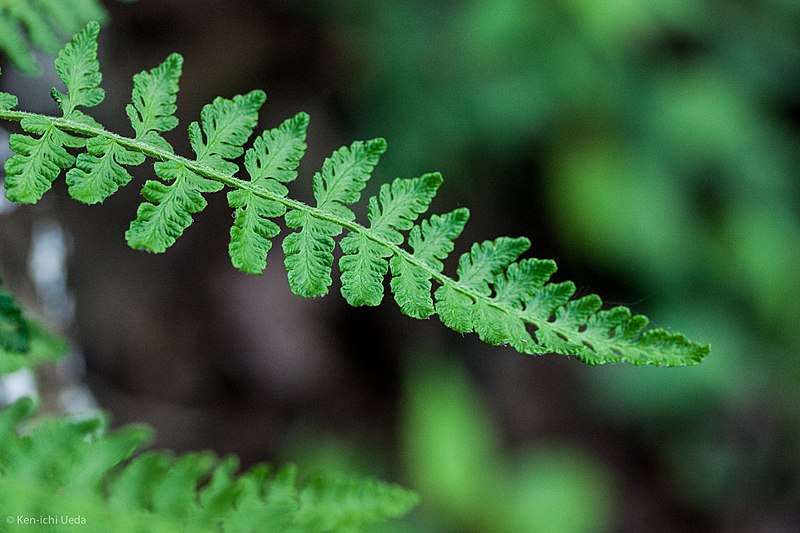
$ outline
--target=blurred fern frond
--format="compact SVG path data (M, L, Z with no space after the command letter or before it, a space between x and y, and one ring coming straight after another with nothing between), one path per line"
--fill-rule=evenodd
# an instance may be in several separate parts
M32 425L25 421L36 411L32 400L24 399L0 411L0 505L5 515L0 531L9 532L39 530L66 531L76 527L93 532L238 532L312 533L335 531L359 531L364 526L406 514L418 501L416 494L395 485L343 474L323 475L300 481L294 466L288 466L276 471L263 464L237 475L238 461L233 455L220 460L210 453L193 453L177 457L161 452L137 453L150 437L150 430L135 425L109 432L104 417L76 419L64 416L40 420Z
M0 0L0 56L5 55L22 72L33 73L39 71L33 50L39 50L54 55L69 37L80 30L86 23L92 20L103 21L106 17L106 12L99 0Z

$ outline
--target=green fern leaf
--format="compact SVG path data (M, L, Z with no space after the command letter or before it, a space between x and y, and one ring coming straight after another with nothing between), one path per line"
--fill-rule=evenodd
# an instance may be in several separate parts
M271 239L278 235L280 229L271 219L284 215L286 210L284 205L257 195L251 190L238 189L228 192L229 206L235 209L235 221L230 231L229 253L234 266L241 271L261 275L266 267L267 255L272 245ZM307 114L302 113L286 121L277 128L266 131L254 141L253 146L245 153L245 167L251 179L251 184L279 196L284 197L288 194L288 190L282 183L292 182L297 176L296 170L306 148L305 139L309 118Z
M522 353L558 353L575 356L590 364L598 364L623 361L635 364L688 365L699 362L709 349L690 341L682 335L661 329L655 329L642 333L648 322L642 315L632 316L627 308L617 307L601 312L602 302L598 296L591 295L571 300L576 288L572 282L545 283L556 268L554 262L529 259L509 265L505 272L499 272L493 281L495 297L474 301L453 285L444 284L437 292L437 310L445 323L458 331L475 331L486 342L493 344L509 344ZM535 329L535 342L530 335L525 324L532 324ZM476 261L466 261L463 256L459 267ZM488 286L482 286L479 292L487 295ZM489 281L482 277L481 282Z
M55 62L56 72L67 88L67 93L63 93L55 89L51 93L63 112L65 118L69 118L77 107L93 107L99 104L105 98L105 92L99 85L102 79L97 58L97 40L100 28L98 22L92 21L87 24L84 29L77 33L59 53Z
M385 242L397 245L402 244L404 237L398 230L409 230L420 213L425 212L442 182L441 174L434 173L411 179L396 179L390 184L385 184L380 188L379 197L371 197L369 201L368 216L371 233ZM383 298L383 281L389 268L387 258L393 256L393 251L381 243L369 239L366 234L350 232L339 244L344 254L340 261L342 285L341 292L349 304L356 306L363 305L378 306Z
M490 303L484 301L477 303L473 308L473 318L475 330L484 341L494 344L510 344L516 349L524 353L539 353L540 347L533 342L522 319L511 318L492 303L516 310L522 309L522 302L526 302L529 311L535 300L532 295L556 294L561 296L550 301L551 310L566 302L575 291L574 284L568 282L561 284L552 284L540 291L549 278L557 269L553 260L527 259L515 263L510 264L504 273L495 276L494 281L495 296ZM577 355L576 351L571 345L559 344L559 353ZM553 349L553 345L548 344L548 349Z
M134 85L132 95L132 104L126 105L126 113L136 134L136 139L171 153L173 151L171 145L161 137L160 133L169 132L178 126L178 120L175 116L177 95L179 88L179 80L182 73L183 58L178 54L171 54L161 65L149 71L139 73L134 76Z
M148 429L134 426L107 432L107 422L102 418L76 420L65 417L41 419L21 436L18 429L35 411L32 401L24 399L0 411L0 456L4 459L0 473L0 507L13 510L14 516L81 516L92 531L139 532L281 532L310 533L359 529L367 525L406 514L418 502L415 494L391 484L339 475L319 476L306 483L299 482L293 466L274 472L266 465L257 465L247 472L237 475L238 461L234 456L219 460L210 453L192 453L176 458L158 451L141 454L128 461L151 437ZM3 523L4 532L25 531L31 525Z
M451 253L454 247L453 241L461 234L470 212L465 208L459 208L445 215L434 215L411 229L408 241L413 251L413 256L437 273L441 273L443 269L442 261ZM431 296L432 285L431 280L431 273L401 256L395 255L391 260L392 277L391 288L397 303L405 315L420 319L427 318L435 313L434 305Z
M297 469L292 466L285 467L271 475L270 469L263 464L251 469L247 477L240 478L239 488L241 495L237 503L239 512L230 516L225 525L225 531L233 533L239 531L258 531L262 529L268 532L297 532L302 530L294 524L294 518L299 509L297 481ZM269 483L269 490L266 495L262 495L262 485Z
M0 110L10 110L14 108L18 105L18 99L13 95L4 92L0 92Z
M530 247L530 241L523 237L517 238L501 237L493 241L485 241L481 244L475 243L469 252L462 255L459 259L457 271L459 284L472 290L484 296L492 293L489 285L495 277Z
M467 333L481 327L481 321L475 321L476 303L464 290L458 290L462 287L486 297L492 292L488 284L531 245L527 238L515 238L501 237L494 241L486 241L481 244L475 243L470 251L460 257L457 271L458 277L457 284L445 283L436 292L436 311L444 324L458 332Z
M172 147L158 133L173 130L179 124L174 114L176 110L175 104L182 64L182 56L173 53L162 64L148 72L142 72L134 76L133 103L126 106L126 112L136 133L136 140L172 153ZM88 153L78 155L76 166L67 172L66 179L71 197L84 203L93 204L101 202L133 179L124 166L134 166L145 162L145 157L140 153L127 149L114 140L102 137L94 137L87 142Z
M544 345L561 345L568 341L574 354L590 364L600 364L610 362L627 362L637 364L682 365L693 364L700 361L705 352L683 335L658 328L643 332L649 320L641 315L632 316L628 309L620 306L598 312L601 304L599 297L592 295L571 302L558 310L550 325L537 330L537 340Z
M88 140L86 145L88 153L79 154L74 167L67 172L66 179L70 196L75 199L87 204L93 204L101 202L125 185L132 179L130 174L122 165L138 165L144 162L145 158L141 153L132 151L107 138L97 137Z
M344 475L336 476L318 476L302 489L299 495L300 507L295 519L296 523L306 527L310 531L340 531L355 530L366 520L373 522L382 520L386 516L396 516L404 514L419 501L416 495L398 487L375 481L359 479Z
M69 169L75 162L75 157L67 151L65 147L79 147L85 145L85 139L74 136L59 128L49 121L36 117L24 117L21 122L23 130L40 136L36 137L20 134L13 134L10 138L10 147L15 154L5 162L6 178L4 183L8 200L16 202L34 204L49 190L62 169Z
M140 194L149 202L142 203L139 207L136 220L132 221L126 233L127 242L133 249L141 249L156 253L162 253L172 245L192 223L191 215L201 211L206 207L207 203L201 193L217 192L223 188L222 184L200 176L178 162L156 162L154 166L157 177L172 182L169 186L159 181L147 180Z
M5 167L7 175L5 185L9 200L25 203L35 203L47 192L62 170L71 168L76 159L66 151L66 147L84 147L85 139L71 135L51 122L33 117L23 118L21 125L26 132L41 135L37 137L16 134L11 142L12 150L17 154L8 160ZM54 89L51 94L62 110L64 117L86 125L99 126L92 118L75 109L79 106L92 107L104 99L104 91L98 87L101 80L97 58L97 38L100 25L91 21L82 31L75 35L59 54L55 62L58 75L67 87L67 94ZM84 170L90 167L85 157L81 164Z
M154 164L156 175L163 180L172 182L169 186L157 181L146 181L141 194L151 203L144 203L139 206L136 220L132 221L126 235L127 242L132 248L147 250L154 253L162 253L172 245L192 223L191 215L203 210L207 204L201 193L217 192L223 188L222 183L203 177L180 162L168 161ZM199 165L227 174L238 172L238 165L226 160L240 156L243 151L242 146L251 135L258 119L258 112L266 97L262 91L253 91L245 95L238 95L231 99L218 98L204 107L201 113L201 125L194 121L189 128L189 137Z
M201 125L194 121L189 128L189 137L192 148L197 156L197 162L224 174L233 175L238 171L238 166L228 160L234 159L242 155L244 143L249 139L258 121L258 111L266 99L264 91L255 90L245 95L237 95L231 100L218 97L210 104L205 106L201 113Z
M325 295L332 282L331 273L335 243L333 238L341 234L343 227L335 222L297 210L287 212L285 219L289 228L301 228L299 232L293 233L284 239L283 245L290 288L295 294L306 297L315 297ZM382 138L365 142L356 141L349 147L342 147L324 162L322 170L314 175L313 190L318 212L327 212L337 218L349 221L356 219L354 213L345 205L357 202L366 183L380 156L386 149L386 143Z

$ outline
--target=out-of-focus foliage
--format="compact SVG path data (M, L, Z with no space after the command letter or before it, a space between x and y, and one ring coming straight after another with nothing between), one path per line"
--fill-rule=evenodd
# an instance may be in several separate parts
M0 349L12 352L26 352L29 348L30 331L27 323L23 318L21 309L11 294L4 289L0 279Z
M69 37L80 30L90 20L103 21L106 17L106 12L99 0L0 0L0 54L7 56L16 67L25 72L36 73L38 69L33 50L38 49L54 55Z
M325 15L338 21L332 30L357 64L351 74L354 88L342 89L349 105L358 110L358 128L372 128L405 141L392 161L406 168L427 167L435 160L451 183L480 194L511 190L505 178L524 184L531 199L545 193L530 219L549 223L531 233L552 231L551 245L575 263L593 265L637 301L635 307L711 343L714 354L699 368L671 372L606 369L586 373L584 394L592 398L591 415L632 432L630 436L664 470L660 497L677 503L678 512L711 527L755 527L754 516L785 530L799 527L795 510L800 504L800 460L794 452L800 443L800 331L794 322L800 311L800 124L798 120L800 71L800 3L792 1L726 2L675 0L613 2L480 0L445 5L432 1L405 3L374 1L366 12L346 2L328 0Z
M56 360L63 356L66 351L66 345L64 341L48 332L38 323L27 318L14 298L3 286L0 279L0 375L7 374L25 368L29 368L43 362Z
M405 454L412 482L422 495L424 504L419 517L422 529L429 527L436 531L513 532L531 531L561 533L603 531L610 527L615 496L614 479L601 464L570 444L542 439L529 449L508 457L501 452L498 432L475 387L454 364L440 362L432 366L419 364L410 371L404 392L405 406L403 432L405 440Z
M365 526L407 513L418 502L415 494L394 485L343 475L329 475L298 481L296 469L290 466L273 473L266 465L256 465L245 473L237 474L238 461L234 456L220 460L208 453L187 454L178 458L162 453L145 453L129 459L149 438L149 430L133 426L108 433L104 419L73 420L65 417L43 420L23 433L18 427L33 411L33 402L26 399L0 411L0 503L7 516L0 530L12 532L43 526L40 530L65 531L72 527L82 527L89 531L152 532L204 531L235 532L321 532L360 531Z

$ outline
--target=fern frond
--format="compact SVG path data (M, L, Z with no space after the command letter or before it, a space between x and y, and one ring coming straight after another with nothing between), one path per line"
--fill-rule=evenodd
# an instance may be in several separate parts
M238 189L227 193L230 207L235 209L235 220L230 232L229 253L234 266L244 272L261 275L266 267L266 257L272 245L271 239L279 234L280 229L271 219L284 215L287 209L283 204L259 196L251 191ZM263 132L245 154L245 167L253 185L282 197L288 196L288 190L282 183L292 182L297 176L296 170L306 148L305 139L309 118L307 114L301 113L286 121L277 128Z
M435 313L434 305L431 297L432 283L431 270L438 275L444 270L442 261L454 250L454 240L462 233L470 212L464 207L444 215L434 215L411 229L408 242L413 251L413 256L423 263L429 270L412 263L402 255L395 255L391 260L391 268L392 272L391 287L395 300L405 315L420 319L427 318Z
M156 180L147 180L140 194L149 202L142 203L139 207L136 220L132 221L125 235L128 243L132 248L145 250L155 253L161 253L170 247L192 222L192 214L202 211L208 205L201 193L219 191L223 185L198 175L179 163L169 161L157 162L154 166L156 175L164 181L171 181L170 186Z
M335 243L334 238L340 235L345 227L336 220L351 222L356 217L347 205L357 202L380 156L386 149L386 143L382 138L364 142L356 141L349 147L342 147L323 163L322 170L313 176L313 192L318 213L331 215L327 217L316 216L305 210L292 210L286 214L286 224L291 228L300 228L299 232L289 234L283 242L283 249L286 256L286 265L290 287L295 294L309 298L326 295L332 282L331 273Z
M238 461L233 455L220 460L209 453L192 453L177 458L161 452L136 453L150 438L150 430L132 425L108 433L106 421L101 418L77 420L64 417L44 419L22 433L18 429L34 412L33 402L25 398L0 411L0 456L3 460L0 476L0 507L15 520L3 522L3 531L28 531L32 525L17 522L16 517L62 516L85 520L80 525L94 531L139 532L287 532L304 533L352 530L406 514L418 501L417 495L393 484L341 475L321 475L306 481L299 481L295 467L289 466L275 472L266 465L258 465L238 475Z
M173 160L155 163L155 174L163 180L173 182L169 185L152 180L146 182L141 193L150 203L142 203L126 234L127 243L133 248L159 253L169 248L192 222L191 215L201 211L208 205L201 193L219 192L223 187L222 183L205 177L181 162ZM189 127L190 142L197 157L196 165L222 173L232 174L238 171L238 166L229 160L239 157L243 151L242 147L254 130L258 119L258 112L266 97L262 91L253 91L245 95L237 95L231 100L218 97L201 111L201 125L194 121Z
M245 95L237 95L231 100L219 97L204 107L201 113L202 128L196 121L189 126L189 137L192 148L196 155L198 164L206 166L225 174L235 174L238 170L238 165L229 161L243 155L243 146L252 134L258 121L258 113L266 98L265 92L259 90L255 90Z
M66 181L71 197L86 204L93 204L101 202L125 185L132 179L125 166L138 165L145 161L145 157L141 154L128 149L109 139L96 137L88 140L86 144L87 152L78 155L74 168L69 169L66 175Z
M374 234L385 241L395 245L403 244L404 236L399 230L410 230L418 215L426 211L442 181L441 174L428 174L419 178L409 179L397 179L390 184L382 185L378 198L370 197L368 210L369 228ZM352 306L366 305L378 306L383 298L383 282L389 267L387 258L393 255L392 251L379 241L371 240L363 233L351 232L339 243L344 254L339 262L342 279L341 293Z
M557 266L551 260L518 259L530 246L528 239L504 237L476 244L460 256L455 279L443 274L443 265L469 217L465 208L414 223L428 208L443 180L439 174L426 174L419 178L394 180L368 201L368 225L359 224L350 206L356 203L387 145L384 140L358 141L333 153L313 177L314 206L290 198L286 184L294 180L304 151L308 116L302 113L257 137L244 156L249 181L235 177L240 168L232 161L242 155L256 125L265 94L258 90L228 99L218 98L203 108L200 121L189 125L189 139L196 158L179 157L161 134L176 128L175 103L182 60L174 53L163 64L134 78L133 102L126 109L136 135L132 139L108 131L75 108L95 105L102 97L96 65L96 25L89 25L59 54L59 74L68 89L66 94L53 92L65 117L51 117L12 110L16 102L11 95L0 97L0 118L21 121L23 129L40 137L14 135L10 145L15 154L6 164L7 197L17 202L36 202L62 170L66 169L72 197L90 203L101 201L131 179L124 167L140 163L146 156L155 159L154 172L163 181L147 180L142 190L144 201L125 235L130 246L154 252L165 252L192 222L192 215L206 207L204 195L229 187L228 204L235 210L229 250L233 265L244 272L262 274L273 239L281 232L274 220L282 216L291 231L282 242L290 287L294 293L308 298L325 295L333 282L332 270L336 238L342 235L340 268L343 297L352 305L378 305L382 300L385 277L390 274L390 288L403 313L419 319L437 314L445 325L461 333L474 332L488 344L508 345L525 354L557 353L574 356L590 364L625 361L636 364L683 365L698 363L709 349L682 336L662 329L645 330L647 319L619 306L603 311L601 299L594 295L573 299L575 287L571 282L550 283ZM77 160L66 148L81 148Z
M36 72L38 68L31 49L36 48L49 53L56 53L67 37L77 32L88 22L94 20L103 20L107 15L98 0L0 0L0 53L4 54L21 70L29 73Z
M9 110L15 108L18 104L18 99L13 95L4 92L0 92L0 110Z
M487 297L491 294L490 283L521 254L529 248L530 242L525 238L515 238L501 237L494 241L486 241L481 244L475 243L470 251L459 258L457 273L458 277L457 282L443 284L436 292L436 310L445 325L461 333L468 333L477 330L483 339L496 344L496 339L488 340L483 334L489 323L481 311L485 309L484 301L471 298L464 292L458 290L459 286L466 287L480 296ZM504 339L500 342L510 342Z
M98 22L91 22L81 31L74 36L70 41L59 53L55 61L55 68L59 78L64 82L68 92L63 93L54 88L52 92L52 96L62 110L65 118L70 118L77 107L93 107L99 104L105 98L105 92L99 85L102 79L97 58L97 40L100 28Z
M12 135L11 144L15 154L7 162L5 183L8 199L22 203L36 203L51 186L62 170L70 169L77 160L65 149L83 147L87 139L68 134L65 128L60 128L51 122L32 116L21 120L22 129L39 137L20 134ZM67 88L66 94L53 87L51 95L62 110L65 119L96 127L100 126L95 120L76 109L78 106L91 107L100 103L106 95L99 85L102 78L97 59L97 38L99 31L99 23L91 22L71 39L69 43L60 51L55 62L57 74Z
M172 54L162 64L148 72L142 72L134 76L134 85L132 93L132 103L125 108L136 135L134 139L171 152L171 146L159 134L176 128L178 121L174 114L176 110L175 104L183 59L179 54ZM114 193L132 179L125 166L141 165L146 160L143 154L126 148L111 139L98 137L87 140L87 153L79 154L75 166L67 172L66 179L70 194L73 198L84 203L93 204L101 202Z
M171 151L171 145L162 138L160 134L171 131L178 126L178 120L175 116L177 95L179 88L179 82L182 72L183 58L178 54L171 54L162 64L148 71L136 74L133 79L132 104L126 105L126 113L136 134L135 139L147 143L164 150Z
M75 148L85 145L85 139L72 135L49 121L35 115L21 119L22 129L37 136L12 134L10 138L10 147L15 154L5 163L6 177L4 182L8 199L15 202L32 204L38 202L51 186L63 169L69 169L75 162L75 157L66 150L67 146Z

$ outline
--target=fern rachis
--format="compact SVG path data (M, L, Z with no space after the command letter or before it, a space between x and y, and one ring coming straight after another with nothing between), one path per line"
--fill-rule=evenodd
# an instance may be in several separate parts
M0 119L18 121L28 134L12 134L11 147L16 154L6 162L6 194L13 202L36 203L64 169L72 198L87 203L98 203L131 180L125 167L143 163L145 156L156 160L154 167L158 180L148 180L141 191L145 199L125 236L132 247L159 253L170 247L207 203L203 196L229 187L228 201L235 214L229 250L235 268L258 275L264 270L271 241L281 231L273 219L283 216L290 232L283 242L291 291L306 298L325 295L332 283L333 253L338 236L343 255L339 263L343 296L352 305L378 305L383 299L383 281L389 273L391 290L403 313L419 319L437 314L445 325L461 333L474 332L490 344L508 344L524 354L557 353L575 356L590 364L623 361L639 364L685 365L699 362L709 349L663 329L645 330L647 319L622 307L600 310L602 302L595 294L571 300L576 288L571 282L547 283L555 268L553 261L517 258L531 246L527 238L502 238L475 244L459 258L456 279L443 274L442 262L452 251L469 213L464 208L415 223L427 209L443 179L436 173L383 185L378 196L369 199L368 225L359 224L349 206L359 201L363 189L387 144L381 139L355 143L336 151L313 177L314 207L290 198L286 184L294 180L304 152L308 116L302 113L259 135L246 151L245 143L252 136L265 95L259 90L230 99L218 98L203 108L200 120L188 126L194 160L176 154L162 135L178 126L174 113L182 60L174 53L162 65L134 77L133 103L125 109L136 134L133 138L110 132L77 107L95 107L103 97L96 53L97 24L90 23L58 54L57 72L69 90L52 92L63 114L62 118L16 111L16 97L0 92ZM243 154L248 180L235 176L240 171L234 160ZM403 247L406 231L411 251Z

